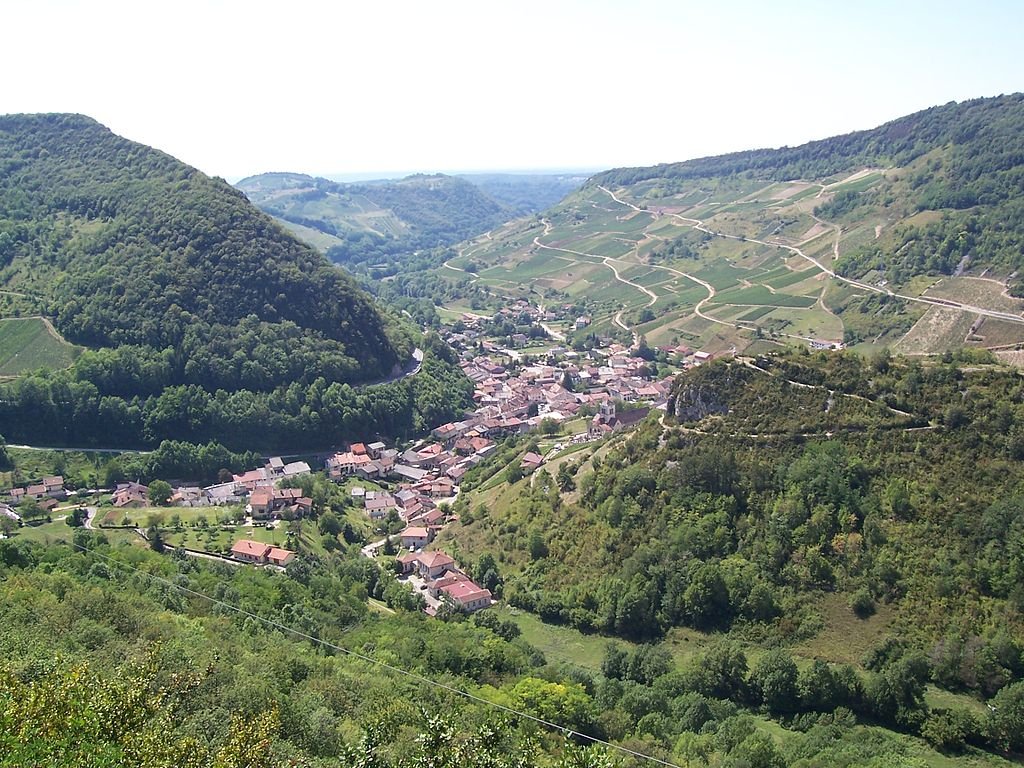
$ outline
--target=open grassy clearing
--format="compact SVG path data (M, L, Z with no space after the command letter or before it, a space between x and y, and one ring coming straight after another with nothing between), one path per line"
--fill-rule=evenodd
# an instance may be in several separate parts
M876 613L867 619L859 619L849 607L846 596L839 594L824 594L819 598L816 608L823 621L823 628L812 638L793 647L793 652L809 659L820 658L831 662L859 665L864 655L888 634L895 616L891 609L883 604L878 605Z
M73 477L88 481L86 485L92 489L102 482L105 464L118 455L83 451L72 451L58 450L46 451L8 447L7 452L16 467L14 471L0 472L0 489L4 489L49 475L56 473L62 474L67 478Z
M72 364L81 349L60 338L42 318L0 318L0 376L15 376L31 371L42 369L52 370L66 368Z
M67 544L71 542L75 531L79 529L68 526L65 521L53 519L53 522L27 525L17 529L12 536L13 539L36 542L44 545ZM132 530L124 529L115 529L101 532L114 545L126 542L138 546L146 546L144 542Z
M606 648L611 644L632 648L632 644L622 640L608 638L597 635L586 635L574 629L544 623L538 617L520 610L499 604L492 609L500 618L513 621L520 629L525 640L542 652L549 663L558 663L581 667L592 672L599 672Z

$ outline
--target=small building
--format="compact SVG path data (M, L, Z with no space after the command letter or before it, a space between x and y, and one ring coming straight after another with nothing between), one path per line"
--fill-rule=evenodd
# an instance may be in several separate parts
M436 579L443 575L446 571L454 569L454 559L445 553L438 551L419 553L417 557L418 564L417 567L420 575L424 578Z
M271 547L267 554L267 562L272 565L284 567L294 560L296 554L289 550L277 547Z
M532 452L527 452L523 457L520 465L523 470L533 470L539 468L543 463L543 457L536 453Z
M243 562L262 565L267 564L284 567L294 559L295 553L289 550L246 539L241 539L234 544L231 549L231 554L234 558Z
M417 568L419 560L417 554L410 552L406 552L396 556L396 561L399 565L401 569L401 573L406 574L413 572Z
M408 549L416 549L421 548L429 544L432 539L431 531L425 527L420 527L410 526L401 532L400 537L402 546Z
M441 597L462 611L468 613L488 607L492 604L492 596L490 591L480 587L469 579L445 585L440 591Z
M148 486L133 482L119 484L112 495L112 502L114 507L119 508L140 508L148 505Z
M420 482L430 473L426 470L401 464L396 464L391 473L412 482Z
M267 562L267 557L271 549L270 545L246 539L241 539L234 544L231 549L231 555L236 559L246 562L260 564Z
M274 510L274 489L269 487L261 487L252 492L249 503L250 511L254 519L264 519L269 518Z

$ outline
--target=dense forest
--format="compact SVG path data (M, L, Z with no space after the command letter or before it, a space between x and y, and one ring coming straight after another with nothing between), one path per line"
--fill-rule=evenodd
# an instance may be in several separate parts
M451 545L472 556L491 553L503 576L502 597L555 623L638 640L658 639L677 626L782 648L813 639L822 628L821 597L838 595L852 615L866 618L883 608L894 616L892 631L861 665L874 675L859 694L843 693L832 701L889 726L919 734L931 715L914 689L929 684L987 699L1024 693L1024 484L1024 385L1017 372L992 364L982 352L925 362L878 356L870 361L850 354L788 354L743 361L722 361L681 375L672 394L666 427L651 419L580 470L580 460L520 481L512 500L475 505L471 495L460 502L465 520L450 532ZM889 675L905 675L900 694L878 686ZM976 742L981 731L977 725L967 729Z
M418 374L375 386L356 387L320 376L310 381L297 381L265 391L209 389L197 384L132 388L135 381L144 380L150 363L159 368L159 360L140 365L127 380L93 375L92 369L74 367L68 371L42 372L4 384L0 409L0 424L6 437L14 442L39 442L80 447L147 447L168 439L202 443L215 440L231 448L270 450L325 448L347 440L366 439L378 435L409 438L462 415L471 404L472 384L462 373L451 350L434 335L424 340L424 361Z
M993 268L1000 275L1014 277L1015 293L1024 289L1018 274L1024 267L1024 212L1021 201L1024 190L1024 93L941 105L890 122L879 127L792 147L748 151L647 168L617 169L593 176L591 184L627 186L655 180L694 181L739 175L769 181L800 179L833 180L836 175L866 168L888 168L885 184L873 190L840 192L836 199L818 208L817 215L840 224L855 222L869 208L897 224L894 234L874 243L858 244L837 263L838 273L859 277L875 270L899 285L917 274L953 274L964 267ZM902 221L922 212L941 212L941 217L910 222Z

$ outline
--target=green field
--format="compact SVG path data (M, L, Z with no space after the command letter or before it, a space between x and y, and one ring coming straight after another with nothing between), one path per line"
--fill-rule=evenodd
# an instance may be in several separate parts
M717 304L763 305L768 306L808 308L816 304L816 298L779 293L772 293L766 286L756 285L748 288L735 289L720 293L715 298L712 303Z
M772 307L763 306L754 309L735 319L741 322L754 322L772 311Z
M61 369L70 366L79 352L78 348L61 339L52 332L45 321L40 318L0 318L0 376L17 376L27 372L42 369Z

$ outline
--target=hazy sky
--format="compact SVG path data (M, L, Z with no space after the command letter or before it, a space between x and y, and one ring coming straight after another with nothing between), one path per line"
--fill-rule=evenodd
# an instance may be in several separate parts
M874 125L933 104L1024 90L1024 2L851 2L592 0L429 1L145 2L2 0L0 112L82 112L127 137L160 148L208 173L231 178L272 170L335 174L374 171L571 168L645 165L756 147L788 145Z

